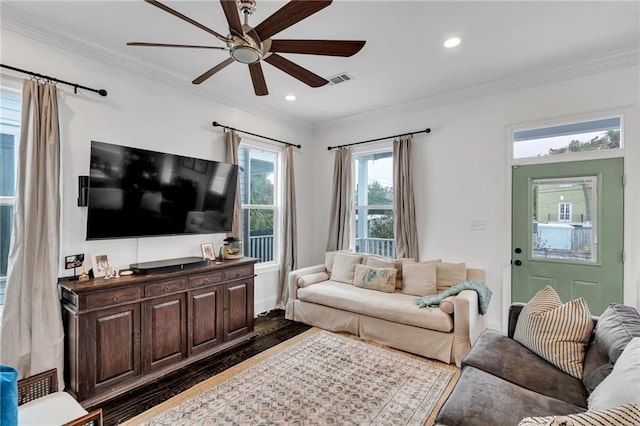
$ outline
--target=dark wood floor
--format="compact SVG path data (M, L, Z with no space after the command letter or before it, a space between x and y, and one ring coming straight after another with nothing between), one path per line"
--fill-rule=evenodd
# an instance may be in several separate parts
M172 397L196 384L213 376L259 353L291 338L309 329L310 326L284 319L284 310L275 310L258 316L255 321L255 329L257 336L249 341L233 348L211 356L172 373L154 382L128 392L110 400L104 402L99 405L103 410L104 426L117 425L139 414ZM88 407L89 411L95 407Z

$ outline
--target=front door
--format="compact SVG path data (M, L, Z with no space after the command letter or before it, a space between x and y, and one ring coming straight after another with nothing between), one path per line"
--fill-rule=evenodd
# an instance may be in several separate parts
M512 173L512 302L527 302L539 290L548 284L556 290L563 302L582 297L586 300L593 315L600 315L610 303L623 303L623 158L521 166L514 166Z

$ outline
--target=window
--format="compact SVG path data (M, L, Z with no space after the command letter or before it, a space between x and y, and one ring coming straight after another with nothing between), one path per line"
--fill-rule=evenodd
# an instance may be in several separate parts
M394 198L393 177L393 153L389 150L384 151L354 154L353 159L355 178L355 206L354 213L355 247L357 252L376 254L395 258L396 252L394 234L394 217L393 202Z
M567 124L527 129L520 129L513 132L513 158L517 159L556 155L564 155L577 152L613 150L622 148L621 122L623 118L619 117L606 118Z
M274 262L278 260L280 239L278 231L279 225L278 199L280 179L281 152L244 143L240 143L239 152L240 182L240 192L242 211L242 223L244 255L260 259L260 262Z
M558 210L559 210L558 215L560 223L561 222L567 222L571 221L571 203L559 203Z
M3 88L0 92L0 307L4 305L9 248L11 237L12 220L14 204L14 195L16 176L16 159L19 140L21 113L21 99L18 92L10 91Z

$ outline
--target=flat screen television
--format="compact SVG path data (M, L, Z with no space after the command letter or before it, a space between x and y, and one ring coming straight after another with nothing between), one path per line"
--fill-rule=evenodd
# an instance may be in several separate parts
M100 142L92 140L91 145L88 199L87 240L146 237L153 236L231 232L237 180L238 166L228 163L183 156Z

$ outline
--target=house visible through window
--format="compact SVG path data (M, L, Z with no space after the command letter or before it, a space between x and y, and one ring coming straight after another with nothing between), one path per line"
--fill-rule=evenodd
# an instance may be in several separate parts
M12 219L14 207L14 196L16 173L16 158L20 131L21 109L21 99L18 93L1 88L0 93L0 310L3 305L6 286L9 248L11 237Z
M280 241L279 232L279 212L278 199L280 180L281 151L267 149L248 144L242 143L239 148L240 186L240 193L242 209L242 224L244 255L257 258L262 262L273 262L278 260Z
M395 258L396 252L394 234L394 217L393 202L394 198L393 177L393 154L391 150L354 154L353 159L355 178L355 206L354 213L355 247L357 252L376 254Z

